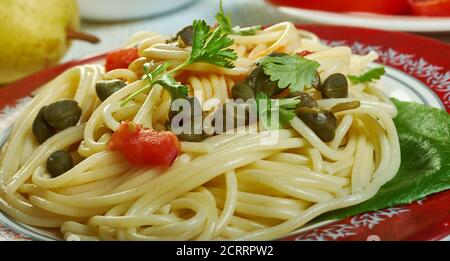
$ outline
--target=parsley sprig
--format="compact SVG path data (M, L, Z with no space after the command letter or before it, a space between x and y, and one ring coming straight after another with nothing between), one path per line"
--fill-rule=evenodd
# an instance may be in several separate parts
M220 2L219 8L219 12L215 15L216 20L218 24L224 31L229 33L232 29L231 22L231 17L230 15L226 15L224 12L222 0Z
M145 74L143 79L148 80L149 84L138 90L129 96L121 103L123 107L136 96L149 90L156 84L160 84L164 88L170 93L172 99L183 98L187 97L187 86L183 85L176 81L173 75L187 66L194 63L203 62L222 67L229 68L234 68L233 61L237 60L237 55L233 50L229 48L234 42L223 29L221 26L216 27L212 32L211 29L204 20L195 20L193 23L193 27L194 33L192 50L189 58L179 65L172 69L168 70L170 63L166 62L158 66L150 72L150 68L154 67L154 63L146 63L143 67Z
M239 26L232 27L231 18L231 16L226 14L225 13L223 9L223 8L222 0L220 2L220 6L219 11L215 16L217 23L223 30L225 32L231 35L240 35L244 36L255 35L257 31L261 30L262 28L260 25L242 28Z
M288 126L289 122L294 118L296 106L300 102L298 97L290 98L275 99L271 99L267 94L263 92L259 92L256 96L256 101L258 112L258 116L264 129L279 129Z
M385 68L383 67L379 67L370 70L358 76L348 75L349 80L354 84L364 83L369 82L373 82L371 81L377 80L381 78L381 76L385 74Z
M214 31L210 32L210 27L202 20L198 20L193 23L194 33L192 51L190 56L186 63L188 65L197 62L204 62L226 68L233 68L232 60L233 61L237 59L237 54L232 49L228 48L232 45L234 41L228 37L228 33L225 33L221 26L217 27Z

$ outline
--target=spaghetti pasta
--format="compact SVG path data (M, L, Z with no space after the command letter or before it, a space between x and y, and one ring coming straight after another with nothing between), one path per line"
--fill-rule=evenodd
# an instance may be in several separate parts
M128 120L150 129L165 130L172 98L158 83L148 92L136 96L125 106L123 100L146 85L142 64L152 62L154 67L168 61L170 70L189 58L191 47L181 47L167 42L171 37L147 32L133 35L126 47L137 47L140 57L125 68L117 69L107 72L99 65L85 65L72 68L41 88L18 119L0 155L0 209L14 219L29 225L47 228L59 228L64 239L76 237L82 240L214 240L218 239L261 240L275 239L288 234L325 212L357 204L374 196L382 185L394 176L400 165L400 149L396 130L392 120L396 113L396 107L372 84L350 85L348 98L318 99L318 106L325 110L343 102L359 100L360 107L336 112L337 126L333 141L325 142L299 117L293 117L288 129L259 131L255 133L225 133L209 137L203 141L181 141L181 153L170 167L145 167L132 165L119 152L110 150L108 143L123 121ZM348 47L329 47L321 43L315 34L297 29L292 23L284 22L259 31L250 36L232 35L234 49L238 57L233 68L225 68L201 62L190 64L176 74L177 79L188 86L190 94L200 101L203 113L211 114L215 110L204 106L208 99L217 98L223 105L229 98L233 86L249 74L257 60L276 51L293 54L306 50L313 51L306 58L319 62L319 75L323 79L334 73L360 74L378 57L374 51L365 56L354 55ZM41 144L36 141L32 134L33 122L41 107L62 99L76 100L83 111L78 124L59 132ZM46 168L46 159L56 150L68 150L75 160L73 167L60 176L51 177ZM98 80L122 79L127 84L102 102L96 97L95 86ZM263 141L275 133L278 138L273 143Z

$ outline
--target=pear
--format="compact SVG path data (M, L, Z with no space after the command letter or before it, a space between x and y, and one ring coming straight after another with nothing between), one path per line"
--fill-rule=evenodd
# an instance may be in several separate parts
M71 43L70 39L80 39L92 42L97 42L98 38L77 32L80 24L79 13L77 4L75 0L0 0L0 84L11 82L32 73L54 64L58 62L67 51Z

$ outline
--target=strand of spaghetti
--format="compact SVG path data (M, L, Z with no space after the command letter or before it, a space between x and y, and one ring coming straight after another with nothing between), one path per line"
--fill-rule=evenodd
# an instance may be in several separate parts
M183 219L178 218L174 216L166 215L144 215L140 216L93 216L89 221L90 226L98 226L121 227L131 227L152 226L162 226L175 223L175 222L179 222Z
M74 95L73 100L77 101L79 106L83 110L80 118L80 122L86 122L89 118L94 108L97 97L95 91L95 85L96 81L100 79L103 72L103 67L99 65L88 65L79 67L80 73L80 79Z
M220 235L228 224L229 224L234 214L236 208L236 204L238 196L238 188L236 175L234 171L230 171L225 174L226 184L227 187L226 191L224 207L216 226L214 233L215 236Z
M68 233L77 234L79 235L90 236L94 237L97 236L97 232L93 227L86 225L78 223L79 222L68 221L61 225L61 233L65 234Z
M97 194L97 190L98 188L102 188L105 186L108 186L118 180L122 182L124 182L124 181L113 176L113 177L108 178L82 184L78 185L69 186L62 188L58 189L54 189L53 191L59 194L68 195L73 195L75 194L84 196L88 195ZM128 177L129 176L125 174L122 176L126 176ZM103 193L102 189L101 190L102 192L99 194L103 194Z
M163 122L167 120L168 119L168 115L170 111L171 107L171 99L170 95L167 91L163 91L158 105L155 109L153 113L153 122L157 122L158 121Z
M360 183L360 174L361 176L363 171L364 173L365 163L365 159L364 161L365 155L364 156L365 150L365 146L367 146L367 138L362 129L358 131L357 146L355 156L355 162L353 166L352 172L351 183L351 189L352 193L360 192L363 188L361 184Z
M248 167L261 169L265 170L269 170L278 174L285 174L297 176L309 179L312 179L339 186L343 186L348 185L349 181L347 179L339 177L333 177L326 174L307 169L308 168L303 168L293 164L288 163L276 162L264 160L259 160Z
M256 205L265 206L276 207L291 208L297 210L304 210L309 206L309 202L294 199L284 198L277 197L259 194L240 191L237 191L237 199L238 201ZM226 199L226 193L228 193L228 189L212 187L207 189L211 191L215 197ZM251 179L254 181L258 178L257 175L252 175Z
M96 208L88 209L77 208L71 207L53 202L45 199L41 197L32 195L30 198L30 202L37 206L50 212L56 213L62 215L78 218L88 218L92 216L105 213L109 208L109 207Z
M157 84L152 87L152 88L146 100L132 121L139 124L139 123L143 125L143 127L149 128L153 128L152 123L152 116L153 114L151 112L154 108L156 106L157 100L160 96L162 91L162 86L158 84Z
M32 216L36 216L40 218L54 218L58 216L53 213L50 213L38 208L30 203L29 200L19 193L12 194L1 193L1 195L8 204L13 208L17 209L17 210Z
M333 163L328 164L324 167L324 171L330 174L334 174L340 171L348 168L353 166L354 162L354 157L350 157L350 158L343 159L335 162Z
M310 161L308 157L301 155L293 153L282 152L280 153L275 155L271 157L267 158L267 160L275 161L280 162L291 163L301 165L308 165Z
M252 204L240 201L237 201L236 206L235 212L240 214L244 214L262 217L267 218L273 218L277 219L286 220L294 217L298 215L300 211L293 209L289 208L265 206L263 205ZM225 200L219 197L215 199L218 201L218 206L223 208L225 204Z
M204 206L206 207L207 213L206 221L202 230L201 234L200 234L194 239L197 240L211 240L213 237L216 230L216 228L218 220L218 212L216 208L217 203L214 197L211 192L202 186L199 188L195 190L198 191L203 194L205 199L205 203ZM196 195L192 195L191 197L196 197Z
M268 225L260 222L244 218L237 216L233 216L230 222L230 225L240 228L244 230L251 231L262 229L267 227Z
M108 72L103 75L103 78L108 79L119 79L129 83L131 83L138 80L139 78L137 74L133 70L127 69L115 69Z
M343 119L341 121L335 133L335 137L329 144L329 145L332 149L337 150L341 144L344 138L351 126L353 121L353 116L351 115L345 115Z
M235 44L242 45L252 45L258 43L265 43L274 42L281 38L284 32L280 31L275 31L273 32L260 32L252 36L250 36L230 35L230 38L233 39Z
M149 48L154 45L156 44L165 43L168 39L168 37L163 35L157 34L144 39L142 39L139 41L138 48L138 52L142 57L142 52L146 50L145 49Z
M40 217L36 215L27 213L13 207L6 201L1 196L0 201L0 209L4 212L9 216L17 220L20 220L22 223L30 225L37 226L45 228L60 227L63 222L67 220L67 218L56 216L58 217Z
M153 237L153 240L157 240L157 238L162 238L160 239L165 241L166 235L170 235L177 240L186 240L192 238L200 233L207 218L206 208L202 207L206 204L205 197L198 192L191 192L187 194L198 196L196 198L192 198L186 197L174 200L171 204L173 209L189 209L193 211L197 214L190 219L173 224L166 225L161 227L151 227L143 230L142 234L138 233L134 234L131 238L141 238L148 239ZM178 239L178 235L183 235L183 231L185 235ZM127 233L128 237L131 236Z

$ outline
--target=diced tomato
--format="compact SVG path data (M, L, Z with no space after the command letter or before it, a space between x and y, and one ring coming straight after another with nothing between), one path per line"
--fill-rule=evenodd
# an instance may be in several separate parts
M303 57L311 54L315 52L307 50L306 50L304 50L299 53L298 54L298 55Z
M120 151L129 162L136 165L145 166L170 166L176 158L180 152L180 144L178 138L173 132L167 131L156 131L148 128L144 128L140 125L125 120L115 132L107 146L112 150Z
M129 64L138 58L139 58L138 52L138 48L125 48L127 49L122 49L115 51L113 51L107 54L106 59L105 67L106 71L110 71L116 69L125 68L123 69L128 68Z
M410 7L407 0L271 0L269 1L277 5L289 6L308 9L327 11L334 12L365 12L383 14L390 14L395 15L402 14L406 14L410 13Z
M412 12L414 15L425 16L450 16L450 0L409 0L410 5L411 3Z

